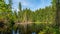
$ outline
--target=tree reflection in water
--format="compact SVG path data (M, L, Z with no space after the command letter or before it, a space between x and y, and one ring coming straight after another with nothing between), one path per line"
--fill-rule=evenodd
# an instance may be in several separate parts
M36 34L36 32L32 32L32 34Z

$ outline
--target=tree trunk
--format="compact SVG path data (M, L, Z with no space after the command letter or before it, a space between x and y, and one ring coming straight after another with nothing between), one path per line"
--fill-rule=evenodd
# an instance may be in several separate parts
M59 34L59 30L60 24L60 5L59 7L60 3L59 1L60 1L60 0L56 0L57 1L56 4L56 27L57 25L56 29L57 27L57 32L55 33Z

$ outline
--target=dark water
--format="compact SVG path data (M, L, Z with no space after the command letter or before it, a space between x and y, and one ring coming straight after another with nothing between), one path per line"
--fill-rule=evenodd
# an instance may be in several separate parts
M12 30L12 34L19 34L20 33L19 30L19 28L15 33L15 30ZM34 32L30 33L33 34L37 34Z

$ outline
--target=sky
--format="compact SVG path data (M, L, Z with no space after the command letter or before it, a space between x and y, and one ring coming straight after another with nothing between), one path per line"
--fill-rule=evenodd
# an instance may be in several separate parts
M50 6L51 4L51 0L12 0L13 2L13 3L12 7L17 10L18 10L18 4L20 1L22 5L22 9L29 8L34 11L35 10L40 9L38 8L43 8L47 6ZM5 0L7 4L8 4L8 0Z

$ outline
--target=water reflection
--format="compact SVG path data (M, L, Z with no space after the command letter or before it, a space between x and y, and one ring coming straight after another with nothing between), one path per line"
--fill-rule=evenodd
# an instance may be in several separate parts
M17 31L13 30L12 29L12 34L19 34L19 29L15 30ZM36 32L32 32L32 34L36 34Z
M32 32L32 34L36 34L36 32Z
M16 31L12 30L12 34L15 34L15 32Z
M12 29L12 34L19 34L19 28L17 31L13 30Z
M19 28L17 31L17 34L19 34Z

